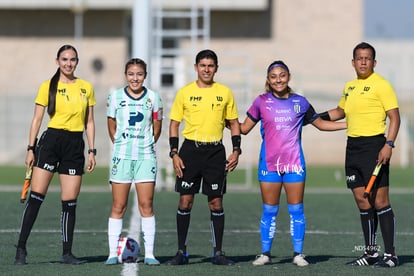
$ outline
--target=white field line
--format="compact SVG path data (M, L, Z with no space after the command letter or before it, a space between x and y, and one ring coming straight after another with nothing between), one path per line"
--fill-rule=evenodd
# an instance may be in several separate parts
M132 238L134 239L140 244L141 221L141 217L138 211L138 204L137 195L135 189L133 191L134 195L134 199L132 205L128 206L132 213L131 216L128 230L127 231L127 236ZM122 265L122 269L121 276L138 276L139 274L139 267L138 263L125 263ZM131 185L131 187L135 187L135 185Z

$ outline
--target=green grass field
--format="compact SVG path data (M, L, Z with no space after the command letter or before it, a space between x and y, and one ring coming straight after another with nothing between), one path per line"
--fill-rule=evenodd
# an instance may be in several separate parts
M311 166L307 168L307 187L311 188L315 187L320 188L345 188L344 168L340 166L325 167L315 166ZM16 166L0 166L0 185L22 185L25 174L25 168ZM411 180L414 179L414 168L410 167L406 168L392 167L390 178L391 178L392 187L405 188L413 188L411 184ZM105 186L108 182L108 168L104 167L97 167L93 173L85 173L83 180L83 186ZM228 183L231 185L243 185L246 181L245 176L246 172L242 169L238 169L228 174ZM253 168L250 182L253 183L253 187L258 187L256 172L256 168ZM53 180L53 184L57 184L57 176Z
M211 240L209 228L209 213L204 195L198 195L193 209L189 240L190 265L175 267L163 265L156 267L148 267L140 263L136 266L138 275L297 275L389 275L411 275L414 268L414 223L412 199L414 195L411 189L406 189L411 183L413 170L398 170L399 178L393 180L403 192L391 193L391 199L397 222L397 251L402 265L392 270L367 267L348 267L343 264L362 253L363 243L359 221L359 215L351 194L345 189L343 181L336 181L334 176L336 168L309 168L308 187L309 192L305 196L305 213L307 220L307 230L304 251L311 266L299 268L291 264L292 248L289 231L289 221L286 204L282 201L277 223L277 232L273 245L273 264L254 268L251 263L260 251L259 221L261 213L261 201L257 189L241 192L229 191L224 198L224 206L226 213L226 229L223 249L228 257L237 262L236 266L230 267L213 266L210 262L211 250ZM0 230L0 275L122 275L122 270L130 267L121 265L107 266L103 264L107 256L107 221L111 203L111 195L109 191L92 192L82 191L79 199L74 247L74 255L88 262L78 266L63 265L56 262L61 254L60 229L60 196L58 192L50 191L47 196L28 242L28 266L13 266L16 245L21 215L24 205L19 203L21 180L21 169L16 170L17 175L12 174L9 167L7 173L9 180L0 184L0 188L14 184L19 189L0 192L0 205L2 212ZM162 263L172 257L177 250L175 224L175 215L178 197L175 192L162 191L156 193L154 205L157 223L157 232L155 254ZM86 177L84 185L106 185L106 168L101 171ZM124 220L125 236L130 222L129 217ZM382 249L382 239L379 231L378 241ZM326 187L337 187L334 191L327 189L323 192ZM129 216L133 202L131 193Z

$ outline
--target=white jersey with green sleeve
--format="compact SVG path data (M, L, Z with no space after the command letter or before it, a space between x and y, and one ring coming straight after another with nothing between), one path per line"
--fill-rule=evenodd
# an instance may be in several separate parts
M155 142L153 132L153 120L162 120L163 116L163 105L158 93L144 87L144 94L139 98L134 100L127 92L125 87L112 92L108 97L107 104L107 117L116 119L116 129L113 146L112 157L133 160L140 160L154 158L155 154Z

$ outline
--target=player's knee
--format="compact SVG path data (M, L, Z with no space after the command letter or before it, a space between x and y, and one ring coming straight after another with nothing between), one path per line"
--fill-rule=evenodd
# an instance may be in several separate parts
M153 216L153 211L152 204L148 204L140 206L139 205L139 210L142 217L149 217Z
M278 211L279 209L279 205L272 205L264 204L262 205L263 211L263 215L268 216L277 216Z
M112 206L111 217L116 218L121 218L123 217L125 213L127 208L126 205L122 204L115 204L115 202Z
M302 203L298 203L300 204L288 204L288 211L291 216L295 218L303 218L304 216L304 204Z

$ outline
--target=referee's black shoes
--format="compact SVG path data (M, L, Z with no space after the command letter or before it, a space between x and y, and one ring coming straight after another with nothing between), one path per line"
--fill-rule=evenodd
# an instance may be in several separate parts
M76 258L73 254L69 253L70 254L64 254L59 261L60 263L67 264L77 265L87 262L83 260L81 260Z
M183 265L188 264L189 260L188 255L181 250L178 250L176 254L173 258L166 262L166 265Z
M387 254L385 252L383 258L378 261L378 262L374 264L374 267L383 268L391 268L395 267L399 265L398 257L396 256L392 256L391 254Z
M377 252L372 255L369 254L365 252L363 255L352 261L345 264L352 266L368 266L373 265L379 261L380 261L380 256Z
M225 257L224 252L219 251L218 250L212 258L212 263L216 265L224 265L231 266L235 264L235 262Z
M17 247L16 253L15 260L14 264L17 265L23 265L27 264L26 261L27 252L26 249Z

